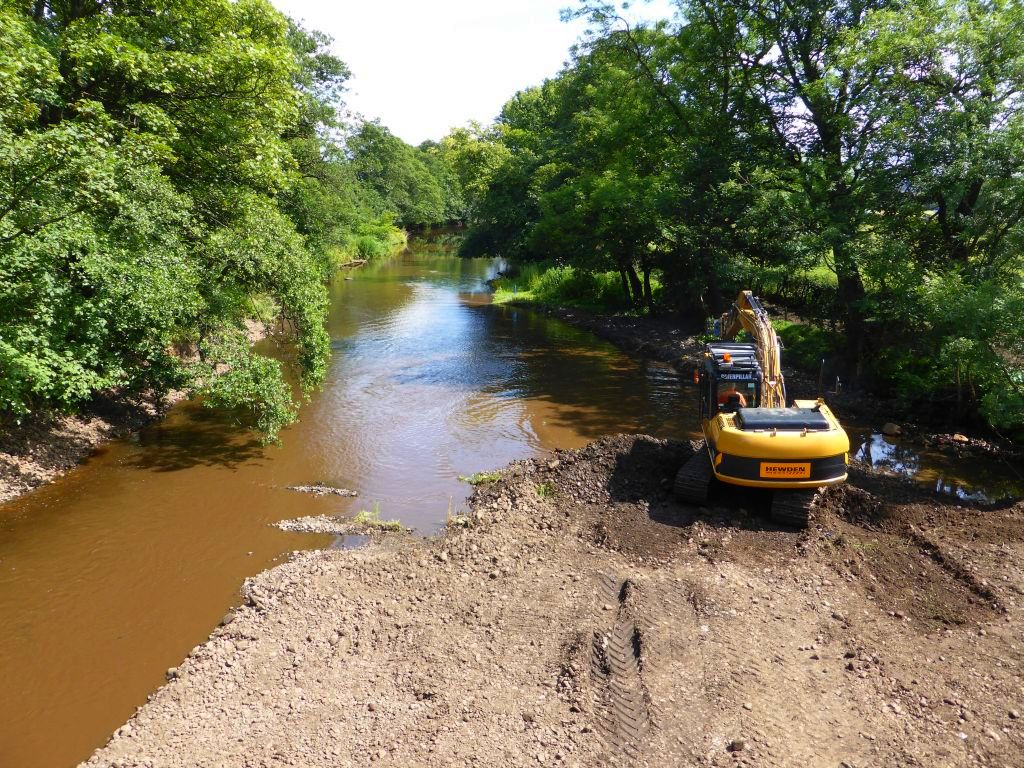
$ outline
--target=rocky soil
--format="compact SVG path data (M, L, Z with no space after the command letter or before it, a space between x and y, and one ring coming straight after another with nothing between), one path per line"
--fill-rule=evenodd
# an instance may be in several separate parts
M764 521L764 497L725 489L704 508L680 506L669 497L671 478L692 449L689 444L620 435L545 459L516 462L471 497L469 521L430 541L402 534L375 538L363 549L308 552L245 583L245 603L174 671L163 688L85 766L606 766L1019 766L1024 745L1022 667L1024 660L1024 505L960 506L886 477L858 470L847 487L825 493L806 532L781 530Z
M102 442L131 433L161 415L167 406L177 398L173 395L167 398L149 398L127 399L115 397L98 398L80 415L33 415L20 424L0 425L0 503L10 500L53 480L88 457Z

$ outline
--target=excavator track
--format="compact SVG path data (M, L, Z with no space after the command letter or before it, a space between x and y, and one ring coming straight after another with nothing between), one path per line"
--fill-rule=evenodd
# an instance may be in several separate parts
M681 502L691 504L704 504L707 500L710 484L714 474L706 448L702 444L679 471L676 477L673 490L675 498Z
M774 492L771 508L771 517L774 522L794 528L804 528L808 527L810 511L817 496L817 489L813 490L778 490Z

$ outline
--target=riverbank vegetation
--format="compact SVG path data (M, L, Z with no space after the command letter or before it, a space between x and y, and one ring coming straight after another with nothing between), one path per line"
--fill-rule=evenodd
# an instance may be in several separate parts
M340 118L348 69L328 51L329 38L297 27L264 0L173 0L155 5L137 2L22 0L0 5L0 417L9 423L51 409L74 411L102 392L159 394L176 387L232 410L271 437L296 414L285 368L293 368L303 386L315 386L325 374L328 351L325 282L341 262L384 255L404 245L403 227L446 221L440 183L429 171L428 153L406 146L377 124ZM245 335L245 321L258 315L288 344L284 360L254 351Z
M809 0L782 4L769 0L678 0L674 19L631 27L610 4L585 2L569 15L588 18L591 29L559 76L509 99L487 138L500 162L485 171L463 253L501 255L517 265L548 264L528 290L586 289L578 302L625 304L637 312L680 312L698 323L721 312L738 289L749 287L792 311L815 330L800 333L830 349L826 375L904 401L907 407L982 419L998 429L1024 426L1024 144L1024 11L1018 2L961 0L888 0L831 3ZM617 274L617 301L608 292L607 273Z
M527 262L523 264L515 264L492 282L494 289L493 302L497 304L520 301L581 308L593 311L630 312L635 310L629 300L629 287L623 284L619 273L612 271L601 272L587 270L551 262ZM653 302L660 301L661 286L656 277L652 281Z

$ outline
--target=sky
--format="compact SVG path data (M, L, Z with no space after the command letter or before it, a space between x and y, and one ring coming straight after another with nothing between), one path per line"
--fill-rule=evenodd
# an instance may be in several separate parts
M569 56L569 49L585 29L584 21L561 23L560 9L576 4L574 0L354 0L272 0L275 6L310 29L317 29L334 37L333 52L346 62L354 77L349 81L348 107L368 118L377 118L394 133L414 146L427 139L439 139L451 129L472 120L490 124L513 93L555 75ZM634 3L627 13L632 18L668 18L671 14L670 0Z

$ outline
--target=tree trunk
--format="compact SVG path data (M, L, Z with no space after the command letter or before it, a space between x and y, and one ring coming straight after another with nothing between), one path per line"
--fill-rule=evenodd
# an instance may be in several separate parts
M719 276L713 256L702 254L701 261L704 269L706 288L706 309L710 311L710 315L716 318L724 312L726 307L735 297L724 297L719 280Z
M845 362L850 383L856 386L863 382L866 353L867 334L866 319L864 315L863 301L866 295L864 285L857 264L847 248L847 240L833 242L832 248L838 283L837 290L845 333Z
M628 304L632 305L632 299L630 293L629 283L625 267L620 265L619 272L624 296Z
M643 282L643 293L644 301L648 314L653 314L653 297L650 279L651 267L645 264L642 266Z
M643 303L643 286L634 265L631 262L626 265L626 273L628 277L632 295L632 302L634 307L642 307Z

